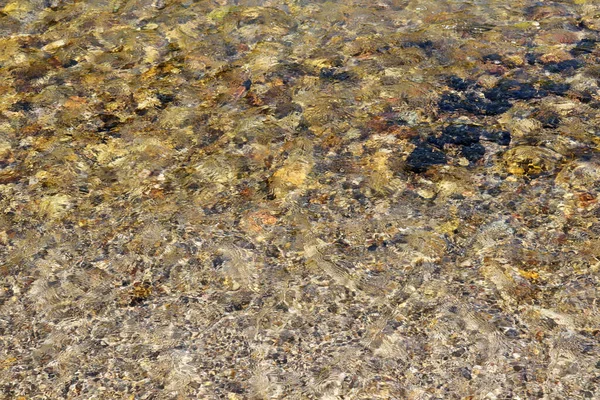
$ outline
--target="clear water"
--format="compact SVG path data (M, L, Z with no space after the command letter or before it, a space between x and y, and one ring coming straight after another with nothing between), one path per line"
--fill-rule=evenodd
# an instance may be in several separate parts
M249 2L156 0L140 1L17 1L0 1L0 393L10 399L598 399L598 284L600 217L599 99L600 3L593 1L316 1Z

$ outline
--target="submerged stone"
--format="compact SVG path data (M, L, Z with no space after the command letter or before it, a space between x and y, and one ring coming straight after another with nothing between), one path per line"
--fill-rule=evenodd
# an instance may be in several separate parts
M495 132L486 132L484 136L486 139L490 141L498 144L503 146L507 146L510 144L511 140L511 136L510 132L506 131L497 131Z
M16 112L23 111L30 111L33 109L32 104L31 102L23 100L19 101L18 101L12 105L11 110Z
M439 137L429 137L428 142L439 148L443 148L446 144L452 145L467 146L479 142L479 138L483 131L480 127L468 125L451 125L443 128L442 133Z
M514 80L504 80L500 82L493 88L485 92L485 98L495 101L506 100L527 100L539 97L540 93L531 83L521 82Z
M585 65L583 62L575 59L567 60L558 62L548 63L543 68L549 72L556 73L563 73L572 74L576 70L581 68Z
M473 89L463 94L448 92L442 94L438 104L442 111L458 111L463 110L478 115L496 115L501 114L507 111L512 107L511 100L528 100L543 97L546 93L539 90L531 83L509 79L502 80L492 88L487 90L482 93ZM458 90L468 90L473 84L456 77L449 77L448 84L452 87ZM564 89L564 86L550 87L557 91Z
M545 112L541 111L535 114L535 118L542 123L542 127L552 129L556 128L560 125L561 121L560 115L558 113L549 111Z
M423 41L409 41L402 44L402 47L406 48L415 47L413 48L418 48L422 50L426 53L427 56L431 56L433 52L434 48L434 44L433 41L429 40L425 40Z
M291 102L287 103L283 103L279 104L276 106L274 114L277 119L281 119L285 117L294 112L300 112L302 111L302 107L298 104L296 103Z
M337 70L333 68L322 68L319 75L320 78L323 79L334 81L344 81L349 79L352 77L350 73L346 71L341 72L337 72Z
M597 40L593 39L582 39L582 40L578 42L574 48L570 51L571 54L576 57L584 54L588 54L593 53L595 49L598 42Z
M501 114L509 110L512 106L509 102L503 99L496 101L491 101L487 99L480 94L475 92L467 93L464 97L456 93L447 92L441 95L438 105L441 110L446 112L465 111L477 115L496 115Z
M553 81L542 81L540 84L540 90L542 97L549 94L562 95L570 89L570 84L566 83L561 83Z
M479 143L474 143L467 146L462 146L461 152L464 157L471 162L475 162L481 159L485 154L485 147Z
M518 146L508 151L504 154L504 158L508 172L514 175L519 175L531 177L537 177L543 174L552 173L556 170L558 163L563 156L547 148L535 146L525 146Z
M447 160L446 155L442 152L426 144L422 144L414 149L408 157L406 161L406 167L409 171L417 173L425 172L428 168L434 165L445 164Z
M470 88L475 86L476 82L472 80L468 79L463 79L457 76L454 75L447 77L446 82L448 86L455 90L460 91L465 91Z

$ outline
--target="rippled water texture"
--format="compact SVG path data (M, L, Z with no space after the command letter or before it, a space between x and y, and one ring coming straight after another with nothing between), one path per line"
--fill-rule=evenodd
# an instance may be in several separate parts
M324 399L600 399L600 317L598 301L600 254L600 90L600 2L594 0L530 1L304 1L252 2L156 0L126 1L0 0L0 399Z

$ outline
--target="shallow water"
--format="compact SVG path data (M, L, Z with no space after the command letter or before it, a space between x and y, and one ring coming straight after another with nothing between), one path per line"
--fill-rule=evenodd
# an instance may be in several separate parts
M535 1L317 1L245 2L173 0L105 1L0 1L0 394L11 399L597 399L600 368L598 304L600 144L600 4L592 0Z

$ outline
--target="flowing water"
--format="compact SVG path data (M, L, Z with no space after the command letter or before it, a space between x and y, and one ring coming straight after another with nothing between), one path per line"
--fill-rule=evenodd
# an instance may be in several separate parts
M600 62L600 2L593 0L529 1L390 0L372 1L2 0L0 12L0 399L600 399L600 315L598 301L600 254Z

